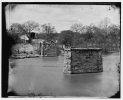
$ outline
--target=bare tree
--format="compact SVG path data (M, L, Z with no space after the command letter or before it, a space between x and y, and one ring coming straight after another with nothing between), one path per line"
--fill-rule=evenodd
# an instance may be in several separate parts
M55 26L51 26L53 25L50 23L46 24L41 25L42 29L42 32L45 33L46 37L45 39L48 41L51 41L53 38L53 33L56 33Z
M73 24L71 27L71 31L76 32L81 34L85 32L85 28L81 23L79 24L75 23L77 24Z
M110 20L107 16L106 18L102 20L99 24L99 28L105 30L106 34L108 33L108 28L110 24Z
M26 33L29 39L29 42L31 42L31 32L39 27L39 24L33 21L28 21L23 24L22 25L22 26Z
M54 25L53 27L51 23L47 23L49 24L44 24L41 26L42 28L43 33L48 33L46 34L55 33L56 32L55 27Z

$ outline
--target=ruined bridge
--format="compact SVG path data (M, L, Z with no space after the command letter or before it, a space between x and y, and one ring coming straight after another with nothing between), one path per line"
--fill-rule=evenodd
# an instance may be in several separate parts
M64 58L64 66L63 70L64 74L75 74L88 73L101 72L103 71L102 62L102 52L100 48L72 48L70 49L65 49Z
M63 73L66 74L74 74L89 73L94 73L101 72L103 71L102 62L102 49L100 48L73 48L69 49L65 49L64 52L64 60ZM41 55L43 56L47 55L48 56L58 56L56 52L57 52L57 48L55 49L54 50L55 46L50 46L47 44L43 42L42 42L40 46L41 48ZM47 50L51 51L49 52L46 51L46 48L50 48L48 49Z

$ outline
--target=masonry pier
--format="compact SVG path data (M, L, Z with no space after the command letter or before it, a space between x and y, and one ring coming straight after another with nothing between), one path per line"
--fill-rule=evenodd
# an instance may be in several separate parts
M102 49L100 48L73 48L69 49L65 49L64 58L64 64L63 73L66 74L74 74L89 73L94 73L101 72L103 71L102 62Z

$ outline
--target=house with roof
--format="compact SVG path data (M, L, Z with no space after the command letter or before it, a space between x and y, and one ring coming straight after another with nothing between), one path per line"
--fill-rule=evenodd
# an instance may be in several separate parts
M24 35L20 35L20 37L19 37L22 42L26 43L29 39L26 34Z

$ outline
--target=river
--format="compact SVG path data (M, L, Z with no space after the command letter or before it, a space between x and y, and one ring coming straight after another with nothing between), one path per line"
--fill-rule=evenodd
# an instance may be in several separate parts
M63 74L63 64L64 58L63 56L55 57L43 57L33 58L19 59L14 61L10 63L11 68L9 74L9 87L8 92L12 92L17 94L15 95L24 96L34 95L39 96L56 96L54 97L61 96L66 96L89 97L109 97L115 94L119 89L119 74L117 70L118 70L118 64L120 61L120 53L114 53L112 54L106 55L104 56L103 54L103 72L99 73L93 73L77 74L67 75Z

